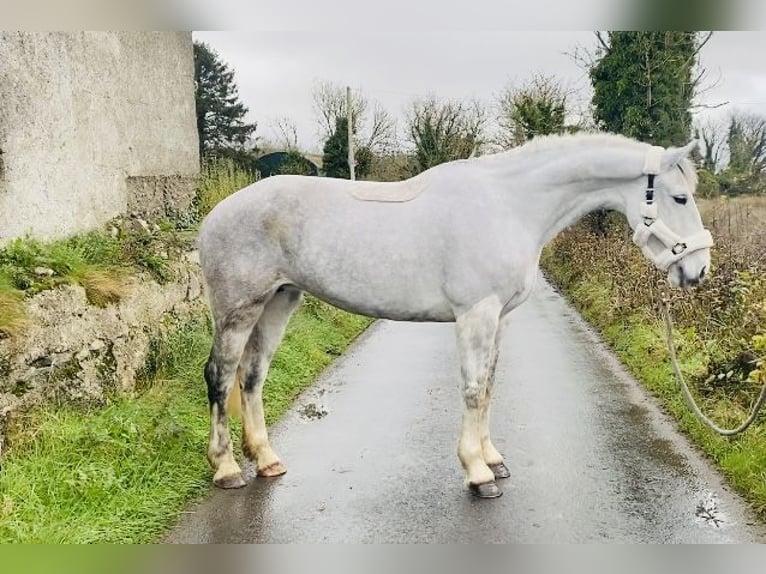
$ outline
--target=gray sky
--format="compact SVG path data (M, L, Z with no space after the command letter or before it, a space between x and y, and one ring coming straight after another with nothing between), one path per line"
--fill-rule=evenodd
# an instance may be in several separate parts
M509 82L521 83L536 73L557 76L573 93L574 110L586 108L590 95L588 77L567 54L579 44L591 48L596 45L592 32L516 32L512 31L359 33L346 36L316 31L257 31L253 32L195 32L194 37L210 44L234 69L242 101L250 108L250 119L258 122L258 134L266 139L273 139L272 123L276 117L291 117L298 129L299 143L304 149L316 151L322 147L318 139L318 127L312 107L312 88L315 80L326 80L360 89L371 100L376 100L399 119L407 103L416 97L432 93L440 97L477 98L487 103ZM707 103L730 101L730 105L718 110L701 110L697 113L705 119L720 121L735 108L766 115L766 69L760 57L766 52L766 32L718 32L702 51L702 63L708 70L708 83L717 83L716 87L702 95L701 101Z

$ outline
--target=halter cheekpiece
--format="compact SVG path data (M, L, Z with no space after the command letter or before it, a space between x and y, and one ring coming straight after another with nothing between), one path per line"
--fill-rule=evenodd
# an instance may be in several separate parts
M643 225L639 224L636 228L633 237L634 243L640 247L645 256L649 259L660 269L665 271L673 264L692 252L712 247L713 243L712 234L706 229L689 237L683 238L674 232L659 218L657 205L654 200L655 189L654 184L656 175L661 174L661 162L664 148L652 145L646 153L643 174L647 175L647 187L645 193L645 201L640 208L640 214L643 220ZM649 248L649 240L653 236L666 247L658 253Z

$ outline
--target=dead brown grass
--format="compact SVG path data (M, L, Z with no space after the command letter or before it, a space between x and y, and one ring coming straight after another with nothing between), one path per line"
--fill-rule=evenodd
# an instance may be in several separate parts
M756 196L745 196L732 198L721 197L713 199L700 199L697 203L703 219L713 232L714 236L725 237L744 242L754 241L758 243L765 237L766 231L766 197Z
M77 282L81 284L85 290L88 302L101 308L117 303L128 295L130 291L129 287L122 273L112 270L89 267L78 273Z
M21 293L11 289L4 289L0 284L0 338L5 337L17 336L24 328L27 322L27 314L24 305Z

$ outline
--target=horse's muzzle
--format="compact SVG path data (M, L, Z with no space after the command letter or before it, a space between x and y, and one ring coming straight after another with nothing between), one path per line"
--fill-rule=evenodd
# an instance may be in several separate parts
M668 275L668 280L672 287L676 287L685 288L683 289L698 287L702 282L707 274L707 265L703 265L698 273L689 273L687 269L684 267L683 262L679 262L671 266Z

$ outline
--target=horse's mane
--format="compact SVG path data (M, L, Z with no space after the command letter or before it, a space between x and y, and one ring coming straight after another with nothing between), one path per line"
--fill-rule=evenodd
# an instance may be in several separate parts
M574 134L566 134L539 136L518 147L509 150L478 157L479 161L489 161L506 159L512 156L521 156L531 153L549 150L555 150L586 145L641 149L646 148L650 145L619 134L603 133L578 133ZM693 162L688 158L684 158L679 165L680 170L691 192L695 190L698 182L697 169Z

